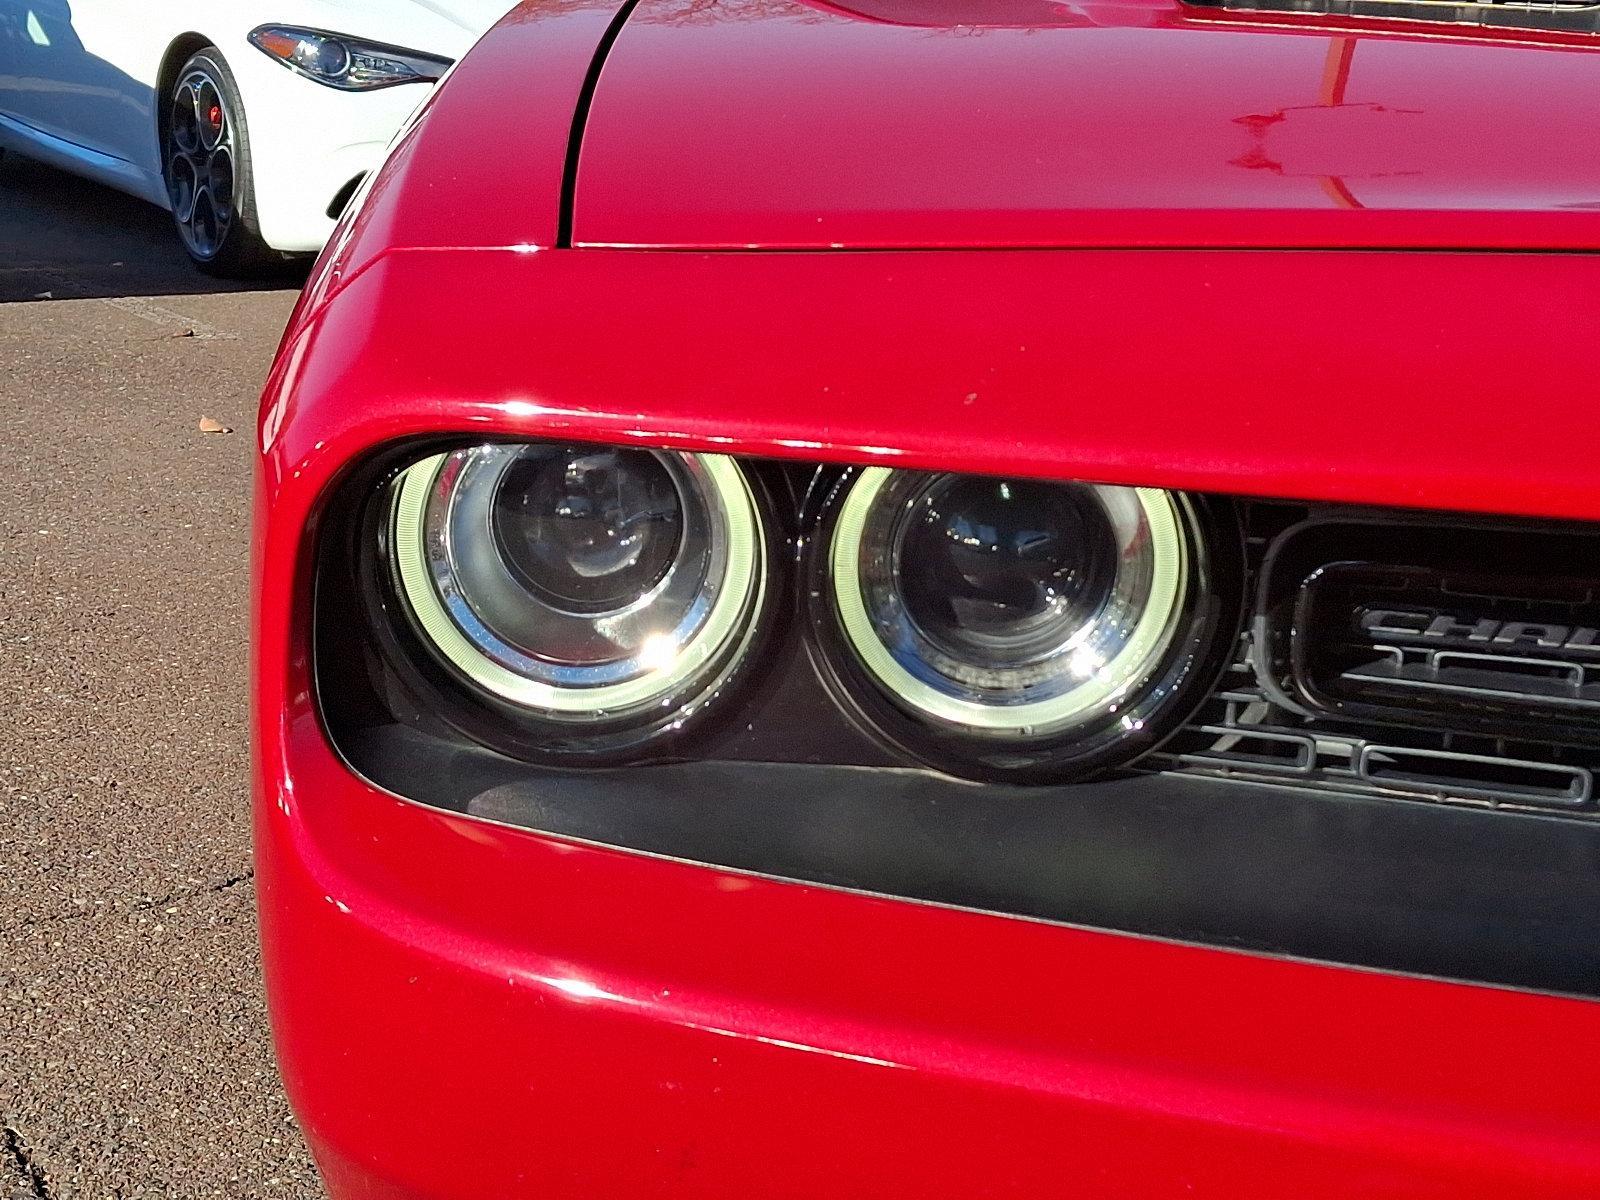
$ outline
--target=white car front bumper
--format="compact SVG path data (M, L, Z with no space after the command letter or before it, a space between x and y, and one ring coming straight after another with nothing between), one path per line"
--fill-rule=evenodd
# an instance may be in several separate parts
M351 181L379 166L391 139L433 85L418 83L403 84L368 92L345 92L319 84L282 66L245 41L224 50L244 100L260 234L269 246L284 252L314 252L320 250L335 224L329 208Z

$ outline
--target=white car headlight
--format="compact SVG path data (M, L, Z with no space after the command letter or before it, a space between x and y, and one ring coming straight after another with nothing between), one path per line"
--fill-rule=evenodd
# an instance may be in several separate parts
M330 32L289 26L269 25L256 28L248 37L253 45L289 68L321 84L341 90L364 91L405 83L437 81L452 64L452 60Z

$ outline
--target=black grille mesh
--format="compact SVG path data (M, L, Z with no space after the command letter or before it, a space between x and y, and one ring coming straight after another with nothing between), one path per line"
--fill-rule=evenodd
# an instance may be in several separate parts
M1387 720L1346 719L1309 713L1294 702L1260 665L1271 657L1254 644L1258 632L1242 632L1231 667L1191 721L1145 763L1162 770L1200 773L1379 797L1588 818L1600 817L1596 778L1600 771L1600 746L1501 735L1468 727L1440 728L1439 721L1408 723L1400 713ZM1260 504L1247 508L1248 554L1254 595L1269 547L1306 516L1306 509ZM1440 541L1470 543L1477 531L1453 523L1436 530ZM1285 615L1258 613L1255 630L1268 630Z

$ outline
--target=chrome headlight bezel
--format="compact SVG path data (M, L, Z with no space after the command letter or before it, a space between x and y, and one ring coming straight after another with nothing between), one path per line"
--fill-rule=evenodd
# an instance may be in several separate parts
M572 671L539 661L498 637L450 587L448 545L438 517L451 503L444 467L462 456L543 444L506 441L411 458L395 470L370 508L364 538L371 556L368 608L389 660L428 709L472 739L530 761L605 763L631 761L665 752L740 686L768 635L776 594L782 591L783 559L775 549L771 509L760 483L737 462L725 456L595 445L599 449L683 460L727 522L717 592L670 658L635 662L611 673Z
M1242 600L1237 583L1239 550L1236 518L1203 499L1154 488L1106 488L1136 503L1144 519L1143 532L1158 544L1149 602L1116 653L1097 667L1088 685L1028 703L994 706L950 695L905 666L887 646L863 592L858 555L869 508L893 481L976 478L951 472L917 472L865 466L837 473L814 497L806 559L807 609L816 646L837 699L900 752L943 770L973 778L1052 781L1084 777L1132 761L1175 732L1220 669L1231 646L1218 629L1239 617Z

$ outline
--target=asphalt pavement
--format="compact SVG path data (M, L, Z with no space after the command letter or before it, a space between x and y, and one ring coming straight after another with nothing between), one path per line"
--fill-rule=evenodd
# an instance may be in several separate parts
M227 288L195 272L180 252L166 215L135 200L10 158L0 163L0 1200L148 1200L155 1197L316 1197L322 1194L279 1087L269 1044L256 941L247 775L247 566L252 428L259 387L295 293L293 276L253 290ZM202 433L203 416L234 432Z

